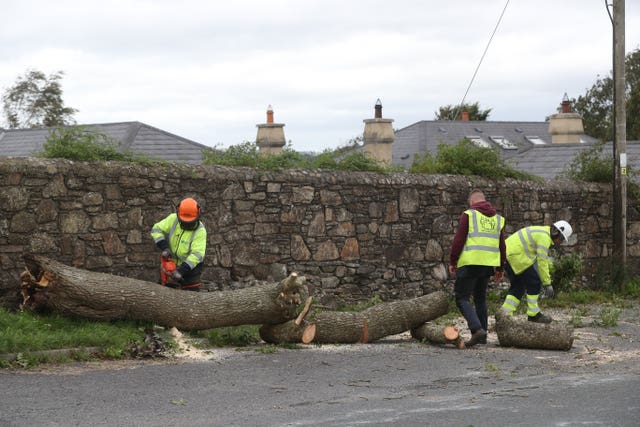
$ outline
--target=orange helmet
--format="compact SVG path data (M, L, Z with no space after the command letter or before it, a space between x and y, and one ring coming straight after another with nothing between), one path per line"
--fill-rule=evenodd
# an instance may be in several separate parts
M199 218L200 210L198 203L192 198L184 198L178 206L177 211L178 218L182 221L189 223L195 221Z

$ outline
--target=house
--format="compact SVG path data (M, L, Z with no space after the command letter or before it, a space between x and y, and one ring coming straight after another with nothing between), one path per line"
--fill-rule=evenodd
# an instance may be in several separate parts
M198 164L202 162L202 150L212 148L140 122L129 122L83 125L82 127L105 135L119 142L123 151L128 151L167 161L180 162ZM42 149L50 133L55 128L35 128L31 129L0 129L0 156L23 157L33 156Z
M396 131L392 152L392 163L408 169L413 162L415 155L436 154L440 144L457 145L462 139L466 138L479 147L496 148L505 160L518 157L520 163L527 158L522 155L532 149L556 146L557 144L577 147L598 142L598 140L585 134L580 115L571 111L570 103L565 93L560 112L549 117L547 121L532 122L518 121L470 121L467 113L463 112L460 120L450 121L444 120L422 121ZM535 154L542 154L545 150L535 150ZM574 148L573 152L580 149Z
M580 152L590 149L600 141L584 133L581 115L571 111L570 101L565 93L561 106L560 112L549 116L546 121L536 122L512 121L470 121L467 114L463 113L461 120L451 121L440 120L428 121L421 121L396 131L392 149L392 163L409 169L413 162L415 155L437 154L439 144L456 145L465 137L477 146L497 149L507 164L520 171L548 179L558 178L568 167ZM627 163L633 171L640 171L640 141L627 141ZM613 154L611 142L605 144L602 155Z

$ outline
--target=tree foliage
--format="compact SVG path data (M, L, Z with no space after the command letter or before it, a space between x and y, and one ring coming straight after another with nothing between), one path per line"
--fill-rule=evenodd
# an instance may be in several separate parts
M62 96L63 92L60 81L63 75L62 71L55 72L47 77L43 72L36 70L29 70L23 75L18 78L13 86L5 90L2 97L4 116L9 128L31 128L43 126L51 127L74 124L73 116L78 110L65 106Z
M456 145L439 144L436 157L430 153L415 157L410 169L410 173L442 174L475 175L490 178L511 178L527 180L533 180L540 179L530 175L516 170L508 166L502 158L497 150L493 148L478 147L469 140L465 138Z
M582 115L585 133L603 141L611 141L613 137L613 84L612 71L609 76L598 78L591 88L587 89L585 94L571 100L575 111ZM640 139L640 48L628 54L625 59L626 102L627 122L626 131L628 140L635 140Z
M439 107L439 110L435 112L435 120L459 120L463 111L469 112L469 120L474 121L486 121L492 109L481 110L478 101L472 104L464 103L461 105L447 105Z

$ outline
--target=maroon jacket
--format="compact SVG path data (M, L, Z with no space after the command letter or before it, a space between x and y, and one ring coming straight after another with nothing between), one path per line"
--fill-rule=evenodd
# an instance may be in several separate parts
M468 233L469 223L469 218L467 214L463 212L460 217L459 221L459 225L452 244L450 255L450 264L457 267L457 263L466 241ZM473 209L487 216L491 217L496 215L496 211L488 201L481 201L471 205L470 209ZM506 261L506 249L504 232L504 228L501 232L499 245L500 251L500 268L504 268Z

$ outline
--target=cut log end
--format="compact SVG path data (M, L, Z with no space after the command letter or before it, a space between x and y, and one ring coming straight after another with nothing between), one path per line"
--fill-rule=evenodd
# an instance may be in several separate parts
M316 323L312 323L305 328L302 335L302 343L307 344L311 343L315 338L317 329Z
M459 338L459 328L453 325L447 325L443 330L444 338L450 341L453 341Z

